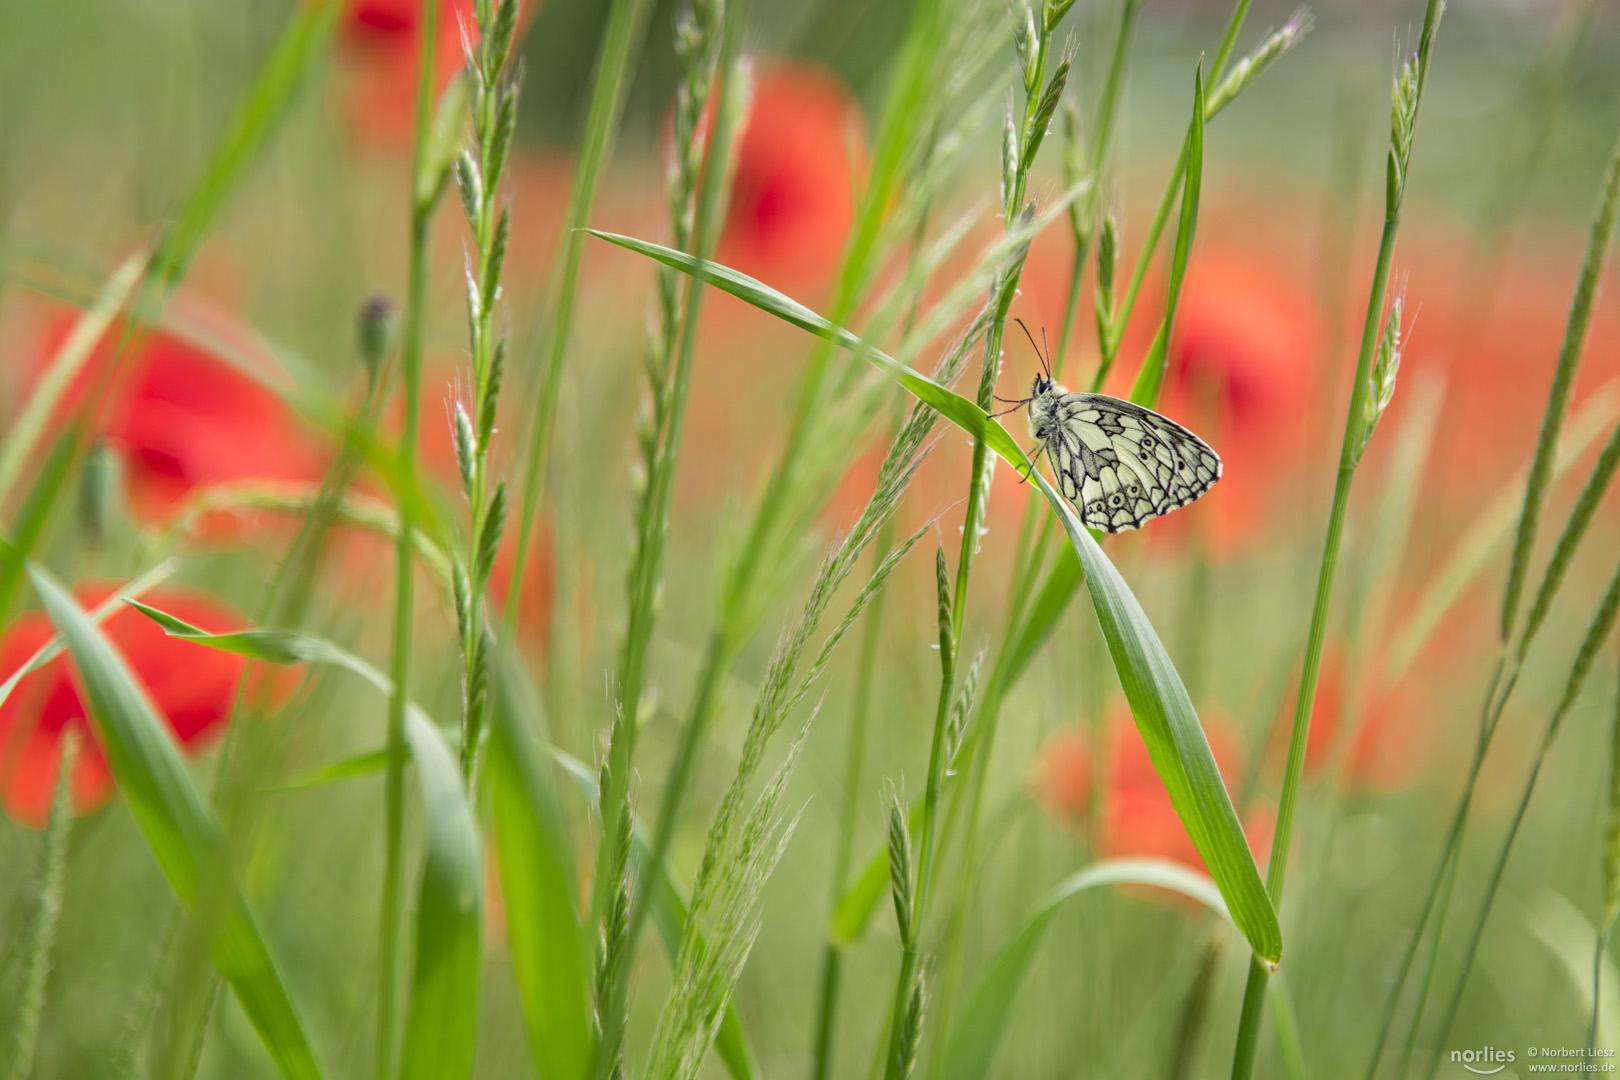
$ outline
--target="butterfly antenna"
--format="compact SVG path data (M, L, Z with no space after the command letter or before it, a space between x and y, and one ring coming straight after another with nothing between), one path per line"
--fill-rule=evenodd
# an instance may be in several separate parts
M1043 371L1047 378L1051 379L1051 371L1044 355L1042 355L1040 348L1035 342L1033 336L1021 318L1015 318L1015 320L1023 331L1028 339L1038 358L1041 362Z
M1043 324L1042 333L1042 343L1044 348L1046 367L1050 378L1052 367L1051 352L1047 337L1046 329Z

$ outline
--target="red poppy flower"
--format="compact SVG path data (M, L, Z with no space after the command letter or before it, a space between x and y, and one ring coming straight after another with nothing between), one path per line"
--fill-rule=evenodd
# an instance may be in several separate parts
M1229 249L1211 248L1197 253L1190 264L1175 323L1160 410L1190 427L1219 451L1226 464L1224 480L1204 498L1202 518L1214 551L1227 555L1244 545L1262 530L1303 453L1319 344L1313 295L1277 263Z
M1129 711L1121 705L1110 719L1107 734L1109 763L1095 802L1100 853L1109 856L1151 856L1174 860L1202 870L1203 863L1174 810ZM1038 797L1056 817L1084 823L1093 811L1093 787L1097 780L1088 732L1076 728L1052 734L1042 749L1035 784ZM1225 720L1210 709L1201 718L1214 757L1230 789L1241 767L1241 744ZM1246 826L1252 840L1270 835L1254 817Z
M100 413L101 434L119 447L125 457L129 500L135 515L148 522L166 519L194 489L231 481L254 480L310 482L320 477L324 458L317 443L301 429L289 407L264 384L231 361L193 342L164 332L150 332L136 338L134 351L124 357L114 383L115 397ZM63 406L71 410L105 379L122 331L113 326L87 364ZM232 351L270 371L274 364L231 323L209 329L225 338L236 337ZM74 324L74 315L63 315L46 334L35 367L41 371Z
M340 48L349 65L346 107L356 140L367 145L391 149L408 148L412 137L422 15L422 0L355 0L345 9L340 34ZM464 26L469 39L477 40L473 0L441 0L438 10L435 87L440 93L463 66L462 32ZM525 0L519 10L518 40L540 0Z
M864 160L860 109L843 86L822 69L801 63L776 62L758 67L751 109L738 141L735 176L727 218L716 253L720 262L794 292L825 283L839 259L855 213L855 189Z
M71 726L85 735L70 784L76 810L82 814L98 807L109 799L115 782L87 719L87 711L70 658L64 654L23 678L0 708L0 800L9 816L28 825L41 825L47 817L58 771L63 733ZM127 607L107 618L103 627L186 752L198 753L217 737L227 721L246 659L166 636L156 623ZM146 599L151 605L212 632L227 632L243 628L242 618L218 600L187 588L157 588ZM0 639L0 679L8 678L55 634L46 614L35 611L20 617ZM74 595L86 610L99 604L116 590L115 584L99 583L79 585Z

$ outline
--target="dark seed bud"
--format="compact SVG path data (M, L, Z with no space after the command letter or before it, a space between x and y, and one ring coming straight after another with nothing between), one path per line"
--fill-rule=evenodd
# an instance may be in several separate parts
M375 380L378 376L382 365L392 347L396 323L396 310L392 301L384 295L378 294L367 300L361 307L358 325L358 335L361 358L369 378Z

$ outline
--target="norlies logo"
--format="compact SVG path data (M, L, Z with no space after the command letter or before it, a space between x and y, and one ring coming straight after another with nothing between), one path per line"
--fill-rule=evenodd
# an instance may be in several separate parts
M1504 1050L1488 1046L1479 1049L1451 1050L1450 1060L1479 1075L1493 1075L1501 1072L1516 1059L1513 1050Z

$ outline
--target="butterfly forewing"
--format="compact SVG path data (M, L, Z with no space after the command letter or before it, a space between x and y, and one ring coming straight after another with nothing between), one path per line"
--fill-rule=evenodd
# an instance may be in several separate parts
M1167 418L1121 399L1090 393L1066 393L1051 405L1052 423L1046 434L1046 450L1057 472L1061 490L1079 510L1085 525L1112 533L1141 527L1147 521L1188 504L1206 493L1221 476L1222 466L1219 456L1198 437Z

